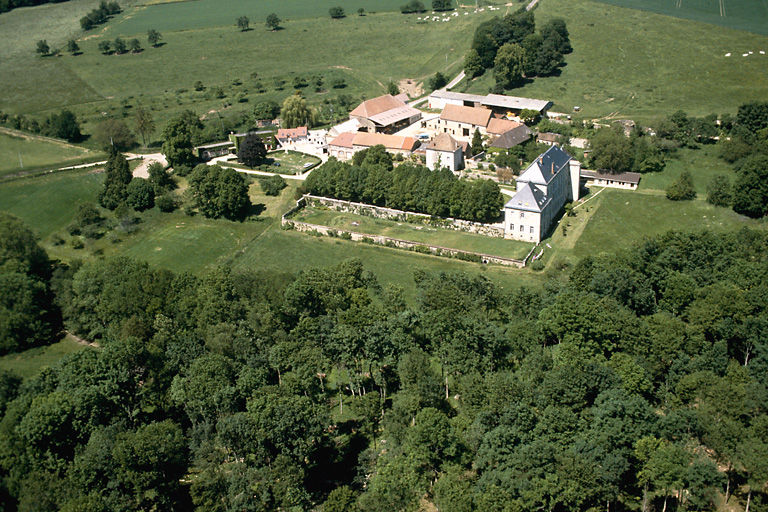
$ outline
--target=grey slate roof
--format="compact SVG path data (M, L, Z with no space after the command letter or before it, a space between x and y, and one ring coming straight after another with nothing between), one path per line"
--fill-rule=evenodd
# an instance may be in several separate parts
M512 147L520 144L530 139L532 132L526 125L522 125L506 132L495 139L490 145L492 147L504 149L508 149Z
M487 106L491 106L503 108L508 108L518 110L529 109L541 112L551 106L551 102L544 100L517 97L494 94L488 94L484 99L482 103Z
M536 212L541 212L546 206L550 199L540 190L536 186L532 186L527 183L521 183L515 195L505 204L505 208L509 208L517 210Z
M519 182L527 182L544 185L547 185L563 166L567 166L571 158L568 154L558 146L551 146L548 150L537 157L531 165L521 174L517 180Z

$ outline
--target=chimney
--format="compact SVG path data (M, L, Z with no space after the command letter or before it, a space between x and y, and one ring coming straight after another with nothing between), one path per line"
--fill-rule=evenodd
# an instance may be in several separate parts
M571 185L571 201L579 201L580 184L580 180L581 164L578 160L571 158L569 162L569 166Z

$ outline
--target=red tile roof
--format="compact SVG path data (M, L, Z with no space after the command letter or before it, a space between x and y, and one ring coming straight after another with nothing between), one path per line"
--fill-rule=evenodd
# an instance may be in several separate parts
M465 123L484 127L488 125L492 112L490 109L463 106L452 104L447 104L440 115L441 120Z
M300 127L289 129L278 129L276 137L279 139L293 139L301 137L307 137L308 131L306 126L302 126L304 127Z

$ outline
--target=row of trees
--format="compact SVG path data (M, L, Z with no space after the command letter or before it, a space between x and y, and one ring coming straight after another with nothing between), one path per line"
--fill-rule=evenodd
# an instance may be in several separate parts
M460 180L449 170L430 171L427 167L404 163L394 169L391 156L383 146L375 146L355 154L352 164L340 162L333 158L312 172L303 185L307 193L359 202L442 217L451 217L481 222L489 222L498 220L503 202L503 198L496 183L489 180L470 181Z
M83 137L80 127L80 123L74 113L67 109L64 109L57 113L53 113L39 123L36 119L16 114L11 115L0 111L0 124L15 129L52 137L60 138L72 142L77 142L81 141Z
M572 51L568 31L564 20L560 18L552 18L540 27L537 34L533 11L520 10L500 18L496 17L481 24L476 29L471 48L465 58L465 72L470 79L481 75L488 69L493 68L497 89L502 90L520 85L525 77L552 75L564 62L564 55Z
M659 139L645 134L638 130L633 130L628 138L621 127L617 127L599 129L590 139L590 165L596 169L604 172L613 173L635 172L642 173L662 171L665 165L665 149Z
M86 31L104 23L113 16L121 12L121 8L117 2L107 2L106 0L102 0L99 6L91 11L80 19L81 28Z
M267 16L265 24L269 29L273 31L277 30L280 26L281 20L275 13L272 13ZM250 30L250 19L246 16L239 16L236 20L236 26L242 31L246 31Z
M215 269L200 277L157 269L126 258L98 259L55 269L51 284L68 330L100 342L103 348L81 350L24 382L6 373L0 375L0 468L3 508L25 510L303 510L387 512L435 506L444 511L533 510L713 510L716 502L759 509L768 500L768 392L767 299L762 277L768 269L765 233L746 231L724 235L671 233L648 241L621 255L582 259L563 280L551 280L545 287L505 291L481 275L413 271L415 299L405 302L403 288L380 285L358 260L305 271L294 277L276 271Z

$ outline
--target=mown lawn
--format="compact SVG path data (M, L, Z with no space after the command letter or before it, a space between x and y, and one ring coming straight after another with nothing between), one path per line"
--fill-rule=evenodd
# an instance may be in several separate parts
M99 190L103 182L104 174L91 171L64 171L48 175L0 182L0 209L14 214L26 222L39 237L45 240L52 234L61 231L74 220L75 206L81 202L97 202Z
M570 224L564 237L559 226L547 241L552 248L545 249L545 257L552 260L561 259L573 262L585 256L606 253L614 253L640 243L645 239L674 230L687 232L704 230L733 232L745 227L756 229L766 229L766 222L747 218L737 214L730 209L711 205L703 199L688 201L669 201L662 193L638 191L634 192L611 189L596 189L595 197L577 209L577 216L563 219Z
M708 183L717 175L726 175L732 179L736 176L732 165L719 158L719 147L715 145L703 145L696 149L681 148L671 157L667 159L665 168L662 172L644 174L640 180L639 190L659 190L663 191L679 177L682 171L686 170L691 173L695 188L700 198L706 198L706 191Z
M33 348L22 352L8 354L4 356L0 357L0 370L10 371L23 378L31 378L38 374L43 368L52 366L62 358L67 355L81 350L90 349L84 345L78 343L69 335L59 342L46 346Z
M713 24L735 29L744 30L768 35L768 4L764 2L757 2L753 0L727 0L720 2L713 0L688 0L679 3L666 0L598 0L598 1L619 6L650 11L671 16L694 20ZM721 13L720 8L722 4L724 12Z
M375 218L344 212L337 212L332 210L310 207L303 210L292 219L299 221L331 227L340 231L352 231L375 235L381 235L399 239L415 241L443 247L452 248L516 259L523 259L534 245L528 243L467 233L446 229Z
M335 265L348 258L358 258L363 261L366 269L372 271L382 284L391 283L402 286L408 300L414 300L416 293L413 274L418 269L430 272L455 272L480 273L504 288L511 289L523 286L539 286L544 277L529 270L466 262L459 260L420 254L403 250L365 244L326 237L316 237L294 231L282 231L278 229L271 229L236 256L233 262L233 268L249 268L293 273L313 267Z
M768 97L768 55L759 55L759 50L768 51L768 37L761 35L639 10L613 6L590 0L547 0L540 2L536 10L537 25L552 17L560 17L566 20L574 52L566 57L566 65L558 76L539 78L524 86L507 92L513 95L546 99L554 102L553 111L572 112L574 106L581 106L579 116L587 119L604 118L631 118L646 124L681 109L695 116L736 111L740 104ZM487 74L470 85L470 92L486 93L493 84L492 73ZM740 55L749 51L755 52L745 59Z
M39 138L19 136L14 134L0 132L0 176L21 172L31 168L39 168L45 166L65 166L72 162L75 162L87 157L98 156L96 152L88 150L72 145Z

